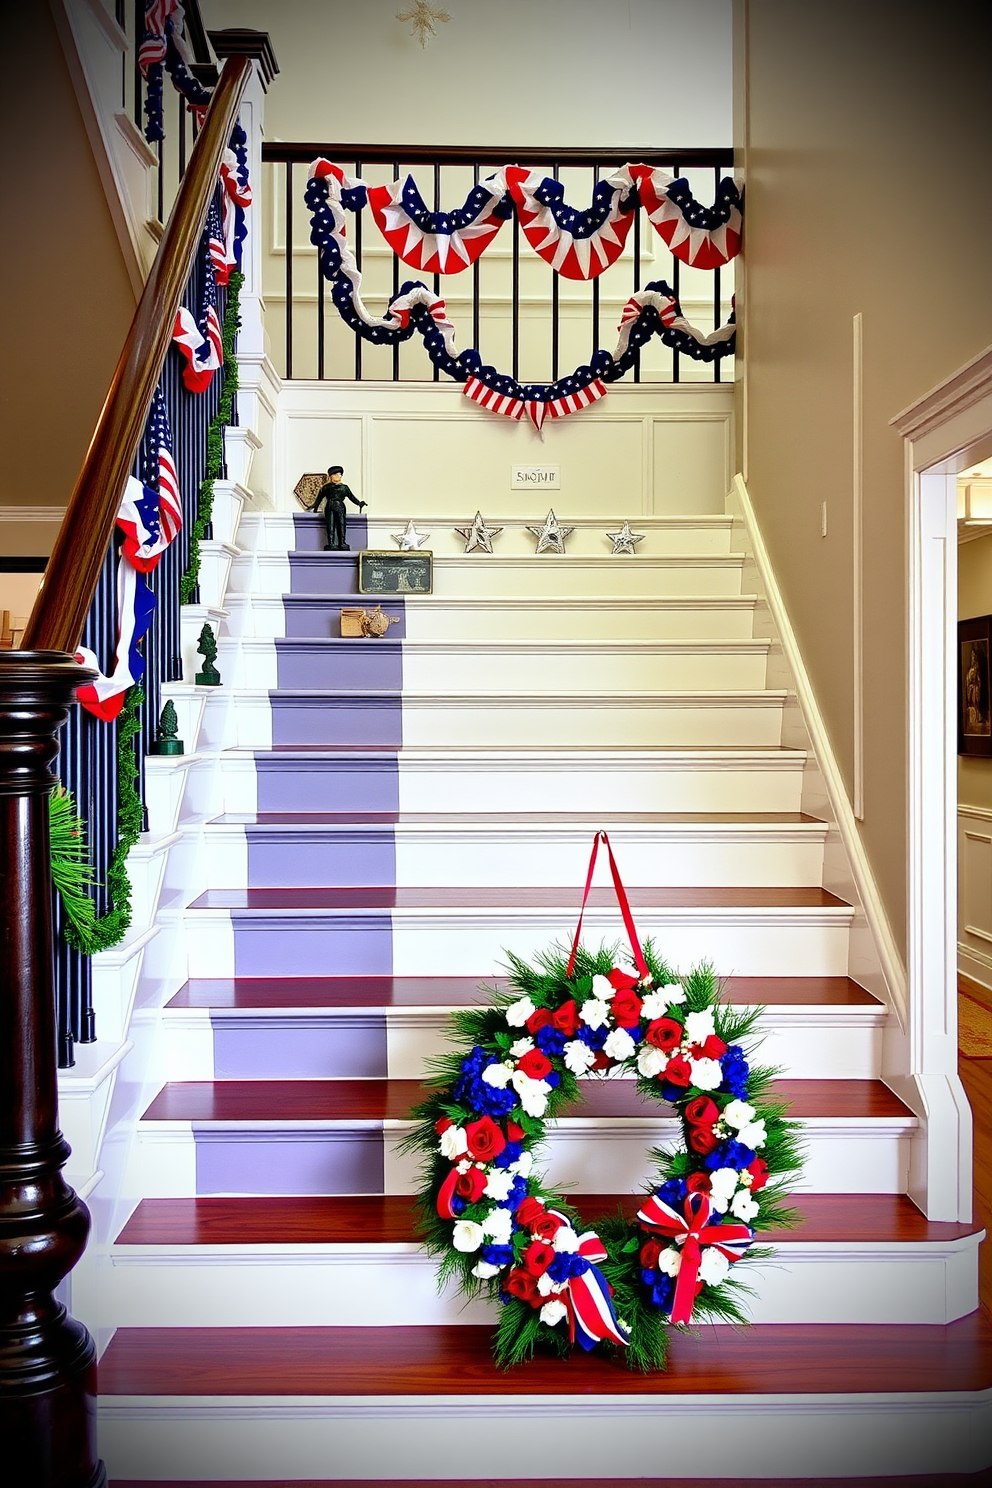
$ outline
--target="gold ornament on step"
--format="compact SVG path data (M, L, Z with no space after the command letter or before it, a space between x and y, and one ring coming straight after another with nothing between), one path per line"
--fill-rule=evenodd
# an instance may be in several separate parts
M423 48L437 36L437 24L449 22L452 18L447 10L430 4L425 0L415 0L407 9L396 13L396 19L403 23L412 22L412 34Z
M354 607L341 609L341 637L365 637L380 638L386 635L389 625L399 624L399 617L386 615L380 603L371 610Z
M624 554L634 555L634 545L643 540L644 534L633 533L630 528L629 521L625 520L621 529L616 532L607 532L607 537L613 542L612 557Z
M574 530L574 526L564 526L560 524L552 508L550 510L542 527L527 526L527 530L537 537L536 556L549 551L564 555L565 550L565 542Z
M454 528L455 532L465 540L466 545L464 551L467 555L477 549L488 554L493 554L492 540L503 531L502 527L491 528L485 522L480 511L477 512L471 526L466 528Z

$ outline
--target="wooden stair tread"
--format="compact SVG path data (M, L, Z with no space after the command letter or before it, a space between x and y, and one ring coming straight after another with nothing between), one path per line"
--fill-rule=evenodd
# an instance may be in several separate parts
M393 810L380 812L276 811L227 813L211 818L207 825L296 826L332 827L354 825L491 826L504 829L507 825L526 827L545 825L553 827L595 828L599 826L638 826L728 828L739 826L777 827L795 826L826 830L828 823L801 812L714 812L710 813L644 812L415 812Z
M492 1361L492 1329L478 1326L302 1328L122 1328L114 1336L99 1365L99 1394L141 1396L497 1396L602 1395L645 1396L781 1394L791 1395L974 1392L992 1389L992 1322L979 1311L950 1325L755 1325L745 1328L703 1326L696 1336L672 1335L668 1370L640 1376L612 1358L575 1354L569 1359L542 1358L540 1367L499 1371Z
M167 1083L145 1111L143 1120L200 1121L404 1121L427 1089L416 1080L342 1079L334 1080L222 1080ZM907 1106L880 1080L779 1080L773 1086L774 1095L790 1103L789 1115L794 1118L915 1119ZM583 1080L583 1100L560 1120L592 1118L638 1118L655 1122L671 1115L671 1106L640 1098L634 1080Z
M207 890L191 902L191 909L222 909L249 913L293 910L340 911L389 908L414 909L477 908L481 910L525 908L574 910L581 894L580 886L550 887L523 886L519 887L454 885L413 887L377 886L291 888L244 888ZM829 891L816 887L674 887L653 888L635 887L627 890L633 909L783 909L850 910L850 906ZM589 891L590 908L615 908L616 898L613 886L601 885Z
M142 1200L118 1237L117 1245L203 1245L401 1244L418 1241L416 1200L407 1195L374 1195L370 1196L209 1196ZM980 1225L929 1221L905 1194L801 1194L790 1200L803 1218L793 1230L760 1232L777 1240L816 1243L904 1243L949 1242L975 1234ZM569 1193L568 1197L587 1223L620 1207L632 1218L643 1196Z
M383 1008L457 1006L488 1002L488 987L506 988L506 978L492 977L483 984L475 977L346 976L322 978L259 978L191 979L166 1004L170 1009L197 1008L244 1011L261 1009L320 1008ZM771 1007L858 1007L878 1011L883 1005L865 989L848 977L730 977L723 981L725 1000L737 1005L765 1005Z

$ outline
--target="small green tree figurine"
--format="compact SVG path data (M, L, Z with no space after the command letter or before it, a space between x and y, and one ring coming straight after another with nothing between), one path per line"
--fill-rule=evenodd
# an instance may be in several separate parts
M195 685L212 686L221 686L221 677L214 663L217 655L217 641L209 623L204 623L198 640L197 651L203 658L204 663L202 671L198 672L195 677Z
M184 754L184 743L178 737L178 718L173 702L169 700L165 703L156 732L157 737L150 747L150 754L162 756L180 756Z

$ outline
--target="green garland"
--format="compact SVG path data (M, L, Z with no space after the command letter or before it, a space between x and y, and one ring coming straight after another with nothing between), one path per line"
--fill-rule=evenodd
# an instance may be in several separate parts
M244 275L236 270L230 275L222 332L223 353L222 392L217 412L210 424L207 431L205 476L200 488L196 520L191 530L188 567L180 582L180 601L184 604L191 603L197 588L200 569L200 545L212 516L214 481L219 478L224 465L224 431L231 423L234 399L239 383L235 344L240 323L239 308Z
M131 886L125 864L131 848L139 839L143 821L143 806L135 787L138 771L132 739L140 731L139 710L145 698L140 685L129 688L118 721L117 843L107 870L106 882L111 906L99 919L87 891L97 881L88 860L84 826L70 792L60 785L49 796L52 877L65 911L64 937L69 945L88 957L121 943L131 923Z

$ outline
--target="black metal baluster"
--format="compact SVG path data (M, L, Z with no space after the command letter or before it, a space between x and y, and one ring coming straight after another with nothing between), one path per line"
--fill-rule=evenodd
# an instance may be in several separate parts
M317 338L318 342L317 369L317 378L322 381L325 377L325 290L319 249L318 247L316 264L317 286ZM360 337L356 337L356 341L360 342Z
M179 108L178 133L178 146L179 180L181 181L185 173L187 160L187 112L184 102L180 99Z
M392 365L392 379L395 383L400 377L400 345L398 341L393 344ZM392 258L392 297L395 298L399 292L399 257L393 253ZM393 162L393 180L399 180L400 162Z
M520 274L520 224L518 215L514 207L512 241L512 284L511 307L512 361L512 375L514 379L519 379L519 296Z
M156 142L157 168L157 218L160 223L164 223L164 141L160 140Z
M714 331L721 326L721 274L720 267L714 268L713 321ZM713 365L713 380L717 383L721 383L721 366L722 358L714 356ZM717 201L721 175L721 170L720 166L714 166L714 205Z
M472 322L473 331L472 344L478 350L480 337L480 290L481 256L473 264ZM473 185L478 186L480 179L480 166L477 160L473 165Z
M551 379L553 383L558 380L560 352L560 297L559 273L552 267L552 324L551 328L552 342L552 358ZM560 162L555 162L553 166L553 179L557 182L560 177Z
M679 301L680 285L680 261L673 253L673 279L672 288L676 301ZM680 354L677 348L673 347L672 352L672 383L678 383L680 379ZM679 166L677 162L673 167L673 175L677 178L679 174Z
M592 352L593 356L599 347L600 319L600 286L599 275L592 279ZM598 163L593 166L593 190L598 183L600 167Z
M641 223L641 209L639 205L635 210L633 228L633 293L637 294L640 289ZM641 379L641 358L640 347L634 352L633 367L633 381L638 384Z
M355 255L357 267L360 275L362 270L363 224L364 211L357 211L355 215ZM363 339L361 335L356 333L355 338L355 380L362 380L362 367ZM355 175L360 179L362 172L362 160L355 160Z
M433 166L434 212L438 214L440 210L441 190L441 167L439 162L435 161ZM433 277L434 293L436 297L440 295L440 275L436 272ZM436 364L432 364L433 380L436 384L440 377L440 370Z
M134 27L132 51L133 59L133 115L135 124L143 135L143 81L138 58L144 30L144 9L143 0L135 0L132 11Z
M127 108L127 52L123 49L121 59L121 107L124 112ZM115 18L120 30L126 34L126 0L115 0Z
M286 161L285 205L286 289L286 332L285 375L287 379L291 379L293 374L293 162Z

